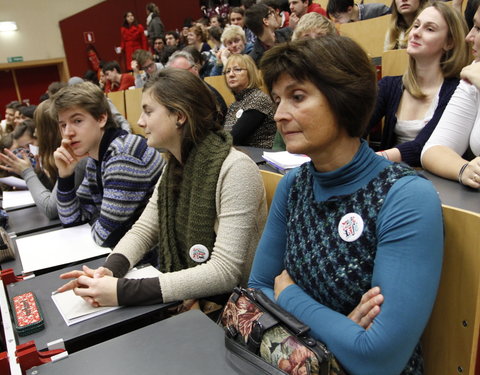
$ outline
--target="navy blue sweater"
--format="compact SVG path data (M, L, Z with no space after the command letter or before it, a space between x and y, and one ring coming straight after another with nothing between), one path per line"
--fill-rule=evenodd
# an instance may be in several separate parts
M445 79L439 94L439 101L432 118L419 133L414 140L400 144L396 142L395 128L397 121L396 115L403 92L402 76L388 76L380 80L378 86L378 96L376 106L370 121L369 129L376 125L385 116L382 136L381 149L383 150L395 147L399 149L401 155L402 161L414 167L421 166L420 159L421 151L438 123L447 105L459 82L458 78L449 78Z

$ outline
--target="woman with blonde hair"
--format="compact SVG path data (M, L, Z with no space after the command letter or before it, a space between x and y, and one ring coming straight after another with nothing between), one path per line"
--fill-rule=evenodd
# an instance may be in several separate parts
M253 59L248 55L236 54L229 57L224 68L225 82L235 97L236 101L232 103L228 110L224 125L226 130L231 131L234 145L247 146L263 148L272 148L276 127L273 117L274 111L274 106L269 96L260 89L262 85L262 79Z
M420 166L420 155L423 147L434 130L459 82L459 75L462 67L466 65L469 56L465 39L467 29L465 22L459 13L442 2L435 2L425 8L414 21L408 35L407 52L409 56L408 68L404 76L384 77L379 83L379 92L375 109L370 122L370 127L374 126L385 116L382 135L380 155L393 161L402 161L412 166Z
M422 151L422 164L425 169L442 177L457 181L461 184L476 189L480 189L480 6L478 6L473 18L473 26L466 38L471 45L475 61L463 69L461 73L462 79L450 101L437 127Z
M427 2L427 0L392 0L390 24L385 37L384 51L390 50L406 48L407 41L406 38L406 33L412 24L416 17L421 11Z

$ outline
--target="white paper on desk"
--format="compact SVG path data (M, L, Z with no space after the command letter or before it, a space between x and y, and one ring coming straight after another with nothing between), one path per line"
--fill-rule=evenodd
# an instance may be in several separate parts
M25 181L22 179L15 176L7 176L9 177L4 177L0 178L0 183L3 183L10 186L21 189L27 189L27 185Z
M306 162L310 161L310 159L307 155L292 154L287 151L281 151L279 152L264 152L263 155L264 159L283 169L289 169L297 167Z
M60 229L17 239L16 242L23 268L23 273L30 272L73 262L85 260L111 252L110 248L101 247L94 242L91 233L91 227L87 224L84 225Z
M70 290L62 293L52 294L52 298L57 308L68 326L84 321L120 308L122 306L108 307L93 307L78 296L74 294L72 290ZM153 277L157 277L160 273L158 270L151 266L147 266L142 268L135 268L129 271L125 277L133 279Z
M2 205L4 210L20 207L35 205L35 203L31 194L27 189L22 191L3 191L3 201Z

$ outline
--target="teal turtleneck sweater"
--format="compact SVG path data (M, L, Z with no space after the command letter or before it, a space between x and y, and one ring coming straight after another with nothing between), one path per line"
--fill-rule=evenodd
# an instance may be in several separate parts
M435 299L441 272L443 249L443 230L441 206L437 193L429 181L417 176L406 176L397 180L388 192L377 216L375 232L377 238L371 286L380 286L384 299L380 313L369 330L363 329L344 315L320 303L297 285L291 285L283 290L276 302L299 319L310 326L312 335L326 344L349 374L385 375L402 373L418 342L429 318ZM288 173L279 183L269 214L267 223L257 250L249 282L250 287L260 288L273 299L274 278L285 269L285 259L287 236L287 208L290 190L298 174L298 168ZM332 172L320 173L314 169L313 164L308 165L312 174L314 201L319 202L327 201L336 196L352 194L366 185L392 163L377 155L368 147L367 142L363 142L350 163ZM305 267L305 272L316 272L309 267Z

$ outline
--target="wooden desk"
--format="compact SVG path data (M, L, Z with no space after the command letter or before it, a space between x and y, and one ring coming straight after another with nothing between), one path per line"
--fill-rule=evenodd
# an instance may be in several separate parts
M226 351L224 344L224 331L200 311L190 311L86 349L57 362L45 364L27 371L28 375L54 375L59 374L82 375L86 373L90 375L121 374L193 374L224 375L235 374L242 375L261 374L258 368Z

